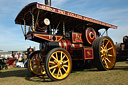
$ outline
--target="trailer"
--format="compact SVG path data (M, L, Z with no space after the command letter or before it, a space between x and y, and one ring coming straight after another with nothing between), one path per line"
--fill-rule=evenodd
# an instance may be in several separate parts
M68 77L72 69L73 62L78 62L76 61L83 62L84 65L87 61L92 61L99 71L100 70L109 70L114 68L116 59L116 52L115 47L112 40L108 35L108 29L110 28L117 29L117 26L113 25L97 20L83 16L73 13L59 9L52 7L49 5L44 5L37 2L35 2L27 5L23 8L17 16L15 20L15 24L20 24L24 35L26 40L30 40L39 43L40 50L33 52L30 56L28 60L28 69L30 73L37 75L43 75L47 74L50 79L53 80L62 80ZM97 31L101 29L105 29L106 31L106 36L100 36L100 33Z

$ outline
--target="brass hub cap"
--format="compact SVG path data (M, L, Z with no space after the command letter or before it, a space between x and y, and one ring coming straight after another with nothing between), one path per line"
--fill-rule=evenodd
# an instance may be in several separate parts
M107 49L103 49L103 51L101 52L105 57L106 55L107 57L108 53Z
M63 62L59 61L57 63L58 68L61 68L63 66Z

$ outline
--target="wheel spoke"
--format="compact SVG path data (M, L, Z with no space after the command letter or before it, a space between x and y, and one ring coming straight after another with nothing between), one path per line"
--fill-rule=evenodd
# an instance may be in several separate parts
M112 47L111 47L107 49L108 51L114 48Z
M101 59L103 56L104 55L101 55Z
M56 51L56 58L58 61L58 56Z
M57 61L59 60L57 59L56 59L53 55L52 58L56 60Z
M33 67L33 70L37 69L38 66L37 65L34 69Z
M60 67L60 74L62 77L62 72Z
M53 75L56 70L56 68L54 68L54 71L53 69L52 73Z
M60 72L60 67L57 74L57 78L58 77Z
M101 48L104 48L104 39L102 45L103 47Z
M41 65L44 65L43 61L42 63L41 61Z
M49 64L55 65L56 64L52 61L49 61Z
M52 69L57 67L57 65L53 66L48 69Z
M107 61L111 63L111 62L107 57L106 59Z
M41 60L41 57L39 52L36 56L38 62L41 62L42 58Z
M106 48L109 42L110 41L108 41L105 46L104 48Z
M38 74L39 67L40 66L37 66L36 71Z
M63 65L64 67L68 67L68 65Z
M108 56L112 57L114 55L108 54Z
M66 55L64 55L61 60L63 60L64 59Z
M32 64L30 65L35 66L36 65L37 67L37 64Z
M102 61L103 62L105 60L103 56Z
M62 67L65 72L66 74L66 69L63 67Z
M67 63L68 62L70 61L68 60L66 61L64 61L63 64Z
M102 47L101 45L101 49L105 49Z
M34 72L38 72L38 67L40 66L36 66L36 67L32 69L36 71Z
M107 68L108 68L108 64L107 64L106 60L104 60L106 67Z

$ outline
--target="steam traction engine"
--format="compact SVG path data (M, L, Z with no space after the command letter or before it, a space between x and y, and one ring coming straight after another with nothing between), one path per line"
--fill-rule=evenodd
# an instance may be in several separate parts
M123 39L123 43L120 43L116 44L118 43L115 44L116 52L117 55L116 58L117 61L127 60L128 56L128 36L124 36Z
M116 29L117 27L113 25L109 24L96 20L86 17L69 12L48 6L35 2L36 3L31 3L24 7L20 12L16 18L15 21L16 24L20 24L25 37L25 39L40 43L40 50L33 53L31 55L28 61L28 69L30 73L37 75L42 75L47 74L50 79L55 80L60 80L64 79L68 76L71 71L72 67L72 62L78 61L85 62L89 60L89 61L93 61L95 66L100 70L106 70L113 69L115 65L116 55L115 47L114 46L113 42L110 37L106 36L104 36L100 37L98 30L101 29L106 29L106 35L109 28L113 28Z

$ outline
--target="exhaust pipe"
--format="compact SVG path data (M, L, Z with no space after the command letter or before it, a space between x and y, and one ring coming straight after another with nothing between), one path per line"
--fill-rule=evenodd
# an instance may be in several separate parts
M51 0L45 0L45 5L50 6L51 6Z
M51 0L45 0L45 5L50 6L51 6ZM47 33L51 33L50 34L52 33L51 29L51 25L47 26ZM46 13L46 17L51 21L51 13Z

